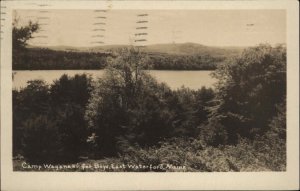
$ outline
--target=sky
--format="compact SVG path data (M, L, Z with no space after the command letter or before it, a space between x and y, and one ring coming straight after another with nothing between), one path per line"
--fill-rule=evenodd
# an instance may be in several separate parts
M39 22L41 27L41 31L33 35L37 38L30 40L29 44L41 46L70 46L83 47L118 44L138 44L142 45L168 43L183 43L188 42L197 43L209 46L252 46L261 43L269 43L273 45L280 43L286 43L286 12L283 10L110 10L106 12L102 12L95 10L16 10L15 14L19 19L19 25L24 25L30 20ZM146 35L136 37L135 33L146 33ZM147 27L147 29L136 30L139 27ZM146 16L138 17L139 14L147 14ZM139 21L148 21L145 23L136 23ZM147 40L143 41L134 42L143 39Z

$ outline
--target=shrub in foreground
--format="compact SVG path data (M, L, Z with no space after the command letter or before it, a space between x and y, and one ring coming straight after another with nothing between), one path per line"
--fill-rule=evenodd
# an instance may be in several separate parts
M248 139L241 139L237 145L228 145L215 147L206 145L203 141L191 138L189 139L179 139L177 138L168 140L160 144L160 146L147 148L131 147L121 155L121 160L126 164L161 165L160 164L166 165L185 166L185 169L165 169L159 171L182 171L213 172L242 171L284 171L286 160L285 147L283 143L271 143L269 140L258 138L253 141Z

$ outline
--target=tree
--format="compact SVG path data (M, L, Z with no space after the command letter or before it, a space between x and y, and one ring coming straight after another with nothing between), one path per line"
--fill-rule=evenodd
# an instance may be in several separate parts
M72 77L64 75L50 86L39 80L29 81L28 86L23 89L13 91L13 125L14 155L21 154L25 156L26 160L39 163L48 162L70 162L78 160L79 155L86 152L86 141L88 134L86 122L84 119L85 108L90 94L91 82L91 78L85 75L76 75Z
M99 79L95 84L86 111L86 118L89 124L89 128L98 138L97 140L98 150L101 155L112 155L119 151L118 147L122 147L122 143L128 143L132 144L137 143L143 145L151 145L169 134L167 130L170 126L170 115L166 101L166 96L172 92L166 85L157 83L155 79L145 72L143 69L147 63L147 58L144 53L131 48L118 51L116 59L110 61L103 78Z
M197 137L199 133L199 126L203 123L207 121L208 113L206 109L209 105L209 101L213 100L214 95L212 89L208 89L204 87L198 90L192 90L188 88L182 87L181 88L173 92L176 101L172 101L174 102L169 105L170 110L174 112L172 121L174 128L173 132L175 137L180 137L184 136L191 137Z
M86 121L84 119L85 108L89 99L91 90L91 77L85 74L79 75L75 75L73 78L65 74L58 79L54 81L50 88L50 97L52 109L51 114L56 120L58 129L60 143L61 147L60 149L62 153L63 159L67 161L73 161L77 160L80 154L85 153L86 147L86 141L88 134Z
M39 23L34 23L31 21L29 21L28 25L24 26L18 26L19 20L16 16L13 21L12 34L12 48L13 52L12 63L13 70L18 68L25 69L30 67L27 67L31 64L30 61L30 56L29 56L26 48L28 40L32 38L33 38L32 34L38 32L39 28L40 28L38 24Z
M286 95L286 49L282 46L272 47L269 45L259 45L259 46L247 49L240 57L235 59L228 63L221 65L212 75L219 80L216 86L216 96L215 101L216 105L211 108L211 116L210 121L216 121L222 125L226 130L229 142L234 143L238 140L238 135L249 137L252 137L258 133L263 133L270 129L268 125L273 116L276 115L276 104L282 103Z
M90 96L91 90L91 81L92 81L91 77L85 74L79 75L77 74L73 77L67 76L69 75L64 74L57 80L55 80L50 89L50 95L52 103L53 104L57 106L61 106L66 105L71 103L73 104L77 104L81 107L84 108L86 105Z
M19 90L13 90L13 103L12 101L13 107L13 148L14 156L17 152L22 153L23 148L22 144L24 135L24 123L27 119L36 117L37 115L46 114L49 107L50 106L49 101L49 89L48 85L46 85L44 81L39 80L29 81L28 80L28 84L26 88Z
M34 38L32 36L33 33L38 32L39 28L40 28L38 24L39 23L34 23L31 21L30 20L27 26L18 26L19 19L17 18L15 18L13 24L12 34L13 46L13 50L25 49L24 48L26 47L28 39Z

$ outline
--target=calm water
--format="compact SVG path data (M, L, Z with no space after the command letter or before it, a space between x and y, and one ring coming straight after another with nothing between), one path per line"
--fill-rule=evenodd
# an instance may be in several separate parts
M198 89L203 86L210 87L217 81L210 76L211 71L168 71L150 70L150 74L154 77L160 82L164 82L168 84L172 89L176 89L182 86L188 87L192 89ZM14 71L13 87L18 89L21 87L26 87L27 81L31 80L40 79L45 81L51 83L55 80L60 78L64 74L68 74L69 76L73 76L76 74L84 74L82 73L90 74L94 77L100 77L104 75L104 70L46 70L40 70L36 71Z

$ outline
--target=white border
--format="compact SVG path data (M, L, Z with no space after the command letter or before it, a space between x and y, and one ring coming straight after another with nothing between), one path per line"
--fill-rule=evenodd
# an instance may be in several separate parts
M186 189L270 189L299 189L299 73L299 5L297 1L188 1L76 1L8 1L4 3L7 7L7 12L10 16L13 9L92 9L106 7L110 5L112 9L285 9L287 13L287 55L288 59L287 76L287 117L287 151L288 155L286 172L255 172L197 173L111 173L71 172L12 172L12 94L11 90L12 84L11 57L11 26L6 25L11 22L11 17L6 18L4 30L5 38L1 43L1 184L2 190L93 190L97 189L112 190L120 189L124 190L141 189ZM48 7L40 7L28 4L33 2L52 5Z

